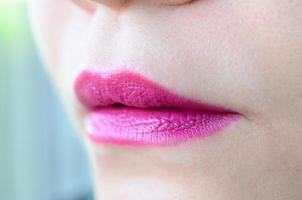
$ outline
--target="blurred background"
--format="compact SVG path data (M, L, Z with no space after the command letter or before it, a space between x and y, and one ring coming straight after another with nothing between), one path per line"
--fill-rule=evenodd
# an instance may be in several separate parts
M83 146L73 130L65 112L55 93L43 68L32 39L27 14L25 1L19 0L0 0L0 132L1 136L0 143L0 200L91 200L91 176L87 156Z

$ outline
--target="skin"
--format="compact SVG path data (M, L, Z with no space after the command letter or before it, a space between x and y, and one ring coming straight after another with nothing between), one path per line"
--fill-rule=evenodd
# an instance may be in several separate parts
M93 166L96 198L102 200L128 199L133 200L181 200L185 199L238 200L302 200L302 195L302 47L302 0L296 0L200 0L189 2L178 0L161 1L137 0L124 3L104 0L91 4L77 2L81 7L68 0L29 0L29 11L35 36L50 75L77 128L86 142ZM120 68L124 66L145 76L174 92L188 98L222 106L239 112L242 116L240 120L218 134L203 140L193 140L177 146L162 148L135 148L135 147L93 144L86 139L83 122L86 112L76 99L73 89L74 80L80 71L87 68L96 69L104 72Z

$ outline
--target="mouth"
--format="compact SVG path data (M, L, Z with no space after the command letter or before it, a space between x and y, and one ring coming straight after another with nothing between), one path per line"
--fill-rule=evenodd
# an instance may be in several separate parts
M137 73L125 70L119 71L112 73L103 73L95 71L85 70L80 73L75 82L74 88L77 98L88 111L85 121L85 126L88 138L93 142L100 144L108 144L138 146L166 146L177 145L192 139L200 139L220 133L224 129L240 118L240 114L229 109L218 106L191 100L176 94Z

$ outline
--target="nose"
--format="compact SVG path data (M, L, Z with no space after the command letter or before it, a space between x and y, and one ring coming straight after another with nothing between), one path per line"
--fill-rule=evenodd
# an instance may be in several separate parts
M130 2L128 1L132 1L130 0L90 0L96 3L105 5L109 7L115 8L119 8L124 6Z
M132 1L134 0L89 0L97 3L101 4L114 8L119 8L124 7ZM179 5L189 3L196 0L146 0L148 1L155 4L172 5Z

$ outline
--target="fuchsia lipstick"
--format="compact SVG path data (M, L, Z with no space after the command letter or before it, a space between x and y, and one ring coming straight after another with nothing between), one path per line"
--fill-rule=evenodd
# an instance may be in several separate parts
M174 145L195 138L202 138L218 132L239 118L239 114L230 110L216 106L197 102L184 98L171 92L159 85L151 81L136 73L128 71L120 71L113 73L103 73L85 70L77 78L75 84L75 91L79 100L89 111L86 121L86 128L88 132L88 136L93 142L104 144L113 144L141 146L161 146Z

